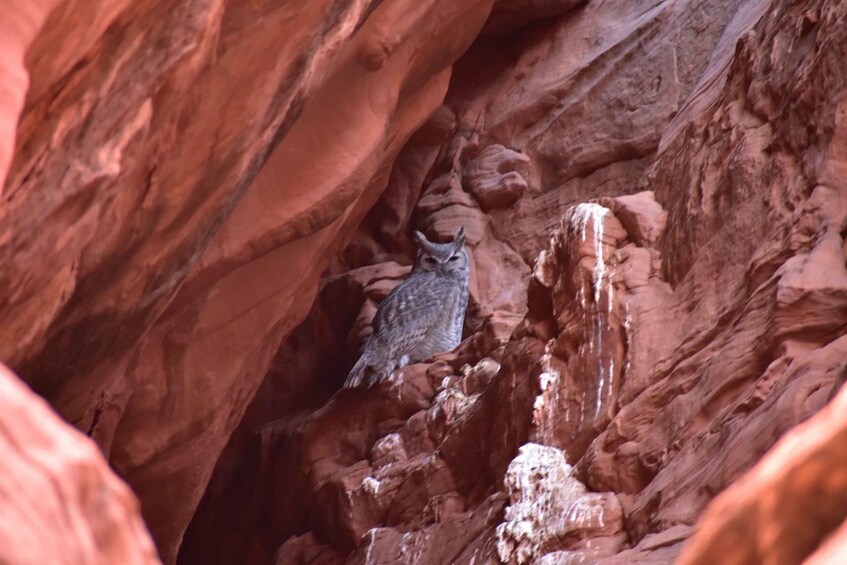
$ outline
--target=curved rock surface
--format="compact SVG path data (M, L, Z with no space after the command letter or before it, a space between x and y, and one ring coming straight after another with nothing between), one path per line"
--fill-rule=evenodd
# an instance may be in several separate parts
M0 463L0 503L3 509L0 519L0 563L31 565L49 563L73 565L84 564L116 564L138 565L159 563L153 544L140 517L138 501L127 486L113 474L94 442L63 422L42 399L36 396L7 369L0 364Z
M131 2L94 0L57 3L37 37L22 36L11 56L23 51L32 78L19 121L0 217L0 315L0 355L66 419L96 439L117 470L134 486L164 561L172 561L220 452L266 373L280 341L307 315L321 273L383 190L389 165L404 143L442 101L454 61L478 34L490 10L490 0L460 3L391 1L250 2L209 0Z
M237 0L31 1L0 21L6 95L0 101L0 176L5 175L0 212L0 356L68 421L93 438L141 500L143 515L165 563L622 563L715 562L715 551L738 561L823 562L844 551L844 517L831 505L844 490L838 470L816 491L800 477L823 479L820 465L838 467L838 407L824 409L847 360L847 71L847 5L835 0L581 1ZM406 275L414 253L411 229L447 239L464 225L472 255L471 298L460 348L404 369L373 390L337 391L366 336L378 302ZM711 541L753 516L758 529L725 553Z
M789 433L741 480L730 487L710 504L700 523L699 530L679 560L682 565L701 563L761 563L774 561L790 563L839 563L846 557L844 523L847 513L847 451L844 447L847 436L847 391L818 414Z
M258 398L251 409L253 429L264 421L259 441L226 452L187 539L185 562L216 562L201 540L224 534L234 522L253 530L227 546L232 555L289 551L304 536L357 562L670 562L677 557L709 501L747 471L784 432L822 408L844 360L844 272L843 73L834 67L847 39L838 25L844 8L829 1L801 8L786 2L711 3L708 16L695 3L594 3L505 39L481 38L458 63L445 105L399 154L386 191L333 267L302 334L278 354L327 391L304 406L271 407ZM468 229L474 264L466 340L456 353L400 372L394 382L359 398L345 393L325 403L354 357L377 303L398 277L397 262L409 264L412 244L396 227L408 225L445 238L461 223ZM598 530L587 524L537 529L518 507L566 503L563 471L545 471L535 478L557 476L558 495L537 494L537 505L510 494L509 477L528 443L559 451L592 496L611 497L622 517ZM304 351L308 336L349 352L347 361L321 360ZM253 502L236 510L232 491ZM221 519L222 507L235 511L235 519ZM275 394L285 389L276 376Z

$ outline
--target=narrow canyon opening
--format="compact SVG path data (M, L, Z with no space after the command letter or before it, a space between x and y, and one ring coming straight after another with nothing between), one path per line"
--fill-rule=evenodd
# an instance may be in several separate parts
M847 4L833 0L604 1L600 0L367 0L361 1L37 0L0 19L7 55L8 96L0 103L0 259L0 360L15 373L0 370L9 408L0 423L32 439L9 442L9 450L30 461L26 446L55 454L25 473L9 462L8 476L45 476L58 495L0 494L11 509L29 497L43 506L18 519L18 533L0 524L0 540L54 535L62 544L10 544L0 561L104 563L229 564L354 563L831 563L845 557L847 397L837 394L847 367ZM469 302L459 348L402 368L376 387L339 390L369 334L378 304L411 272L417 229L434 241L448 241L463 227L470 259ZM67 525L52 523L63 504L81 509ZM12 417L29 402L36 417Z

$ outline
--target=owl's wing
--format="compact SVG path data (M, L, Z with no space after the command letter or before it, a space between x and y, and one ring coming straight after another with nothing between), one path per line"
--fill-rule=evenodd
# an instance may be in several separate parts
M443 279L430 274L421 274L402 282L389 293L379 306L373 321L373 332L362 355L348 376L345 387L354 387L363 384L370 386L388 376L395 367L394 363L415 348L426 336L443 314L443 307L445 292L449 292L449 283Z
M413 343L406 350L417 344L438 319L442 311L445 281L437 276L426 274L421 275L405 280L391 291L379 306L373 321L374 337L386 333L400 338L403 343L412 339Z
M427 334L443 317L445 292L449 292L449 282L434 275L423 274L407 280L393 290L380 305L374 319L373 345L386 351L392 359L397 359L413 350Z

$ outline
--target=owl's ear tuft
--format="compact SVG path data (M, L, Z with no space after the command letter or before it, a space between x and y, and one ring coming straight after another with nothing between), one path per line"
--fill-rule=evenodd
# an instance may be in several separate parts
M428 249L430 242L422 232L415 230L413 233L415 239L419 247L423 249Z
M460 226L455 235L453 243L454 243L456 249L461 248L465 244L466 240L466 236L464 226Z

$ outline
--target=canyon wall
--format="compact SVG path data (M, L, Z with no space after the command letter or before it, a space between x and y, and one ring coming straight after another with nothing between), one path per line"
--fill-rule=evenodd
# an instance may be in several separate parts
M802 6L788 2L632 3L591 2L509 34L484 33L456 64L445 103L398 154L385 192L324 278L321 294L307 320L284 346L239 431L225 451L185 542L182 563L225 563L242 554L260 562L551 563L666 563L678 558L710 501L751 468L786 431L822 409L847 358L845 274L844 73L837 67L847 45L841 6L826 2ZM335 393L366 335L378 301L406 274L414 250L407 225L446 241L460 224L468 231L474 266L465 341L456 353L405 369L377 390ZM717 543L723 525L705 525L716 534L687 553L687 562L759 562L771 549L763 542ZM801 551L785 562L800 562L845 516L834 510ZM767 487L747 488L750 508L792 479L772 479ZM765 530L780 517L770 512L730 539ZM316 342L345 355L331 360L314 351ZM837 459L837 440L825 447ZM228 540L211 548L206 539ZM803 504L806 518L818 510ZM298 402L283 400L293 389Z
M623 563L803 561L821 562L844 551L843 531L822 543L844 521L843 395L821 413L847 358L847 71L847 6L834 0L582 1L321 0L316 2L196 0L33 2L2 19L6 95L0 104L0 175L6 174L0 207L0 356L66 420L91 437L140 499L143 516L165 563ZM337 391L367 334L376 305L408 271L414 251L411 229L445 240L464 225L472 254L471 296L463 344L455 351L406 368L373 390Z
M490 0L458 3L393 1L246 2L217 0L132 2L109 0L55 3L38 36L19 38L30 82L17 81L20 114L0 219L0 311L3 319L0 355L69 422L96 439L116 470L134 487L163 559L171 562L219 454L260 383L281 340L307 315L321 272L383 190L392 157L444 99L453 64L480 31L491 8Z
M11 564L53 563L66 565L91 564L108 565L119 563L130 565L152 565L159 562L153 543L140 517L138 501L127 486L113 474L94 442L61 420L43 400L35 395L5 367L0 364L0 447L4 456L0 460L0 500L3 510L0 520L0 562Z

